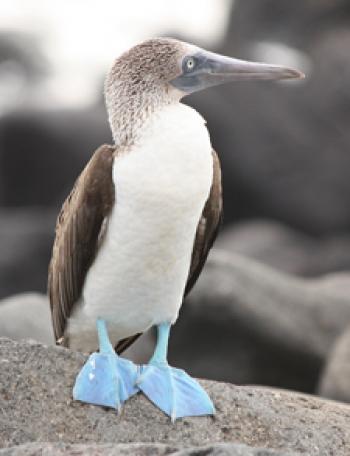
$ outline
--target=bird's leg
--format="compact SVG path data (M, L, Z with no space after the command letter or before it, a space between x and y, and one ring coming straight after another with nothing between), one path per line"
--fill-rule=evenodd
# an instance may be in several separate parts
M199 383L182 370L171 367L167 361L167 354L169 334L171 325L168 323L164 323L157 326L157 344L153 355L147 365L141 367L141 372L137 382L137 386L148 398L174 421L178 418L188 416L210 415L215 413L215 409L209 397Z
M97 319L97 328L100 352L92 353L78 375L73 390L73 399L92 404L111 407L120 410L122 403L139 390L135 387L137 376L137 367L130 361L117 356L109 339L105 320Z

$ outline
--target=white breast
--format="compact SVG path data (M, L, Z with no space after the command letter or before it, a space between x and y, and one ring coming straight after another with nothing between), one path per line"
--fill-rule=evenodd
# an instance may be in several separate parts
M194 239L199 219L210 191L213 173L212 150L208 133L203 118L193 109L179 103L167 107L156 113L148 122L134 147L130 152L115 159L113 170L113 179L116 191L116 204L110 216L106 235L97 257L87 275L81 301L70 319L68 329L71 345L80 348L95 344L95 320L99 317L106 319L113 341L144 331L156 324L167 321L174 322L178 315L189 270Z

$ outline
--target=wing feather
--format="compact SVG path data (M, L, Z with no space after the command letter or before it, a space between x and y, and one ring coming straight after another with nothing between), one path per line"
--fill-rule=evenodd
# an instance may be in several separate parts
M105 218L109 213L114 203L114 187L112 179L112 165L115 152L114 148L104 144L95 153L77 180L70 194L64 203L57 220L56 233L48 275L48 292L50 299L53 326L56 341L63 341L64 345L69 344L64 338L66 323L71 313L73 305L80 298L86 274L94 258L102 224Z
M188 279L185 290L185 296L190 292L197 280L203 268L210 250L217 236L222 221L223 213L222 193L221 170L219 158L214 150L212 151L213 159L213 181L208 199L205 205L198 225L193 249L190 269Z

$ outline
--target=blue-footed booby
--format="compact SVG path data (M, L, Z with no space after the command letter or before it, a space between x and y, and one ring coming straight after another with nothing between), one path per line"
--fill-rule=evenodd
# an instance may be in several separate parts
M167 350L170 327L176 322L183 299L197 280L217 233L221 218L222 206L220 161L212 147L204 119L193 109L179 102L185 95L216 85L237 80L274 80L303 77L299 71L281 66L243 61L209 52L193 45L168 38L149 39L132 48L117 58L107 76L105 84L105 98L114 144L98 148L78 178L58 217L48 280L53 326L57 343L81 351L99 351L92 354L78 375L73 391L73 399L118 409L132 395L140 391L174 420L178 417L213 414L214 406L206 393L198 383L182 370L171 367L167 361ZM141 334L153 326L157 327L157 342L154 354L147 365L138 366L118 355Z

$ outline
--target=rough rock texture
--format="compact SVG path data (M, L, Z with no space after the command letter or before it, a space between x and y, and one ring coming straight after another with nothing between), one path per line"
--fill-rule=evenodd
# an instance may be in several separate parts
M31 339L46 344L53 344L54 342L49 303L48 298L44 295L37 293L24 293L26 294L15 295L0 301L0 336L10 338L14 340Z
M252 448L245 445L225 443L214 444L209 446L180 449L181 445L151 444L102 444L78 445L45 443L43 444L29 444L11 448L0 450L0 456L74 456L78 455L91 456L122 456L126 455L135 456L163 456L171 454L173 456L289 456L298 455L296 453L258 448Z
M215 444L210 446L197 448L193 448L185 449L175 453L178 456L246 456L297 456L298 453L288 451L280 450L263 449L249 447L245 445L227 444Z
M333 399L340 400L346 402L350 402L350 325L347 330L338 338L329 356L320 381L318 392L323 396Z
M350 238L349 233L326 236L319 238L312 237L275 221L269 220L256 219L251 221L237 223L226 229L220 234L214 246L226 251L240 254L257 260L276 269L296 275L306 277L318 276L331 272L350 270Z
M159 443L188 447L212 444L218 442L235 442L251 446L299 452L310 455L347 455L350 451L350 407L344 404L330 402L299 394L255 387L238 387L228 384L206 381L202 382L214 401L217 412L215 417L190 418L179 420L174 424L141 395L135 396L128 401L118 417L115 411L71 401L71 391L75 376L86 358L83 354L77 353L61 348L14 342L8 339L0 339L0 446L7 447L31 442L102 443L128 443L132 442Z
M334 342L350 322L350 306L349 297L350 279L349 274L341 273L317 279L299 279L275 270L255 261L236 254L213 250L206 266L196 286L181 311L179 320L174 328L170 346L170 353L172 362L183 366L195 376L217 379L239 383L254 383L284 387L309 392L315 391L321 368Z

